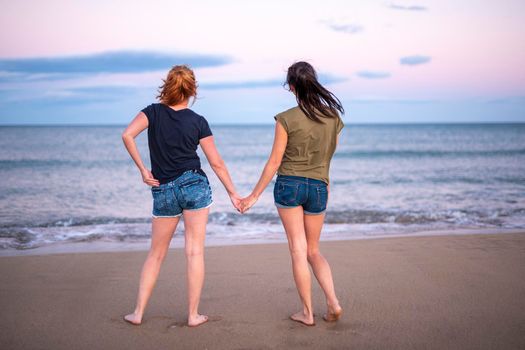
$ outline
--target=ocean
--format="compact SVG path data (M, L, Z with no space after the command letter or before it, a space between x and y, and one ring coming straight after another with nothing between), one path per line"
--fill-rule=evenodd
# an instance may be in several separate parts
M437 124L403 125L347 125L341 135L338 148L331 164L331 188L325 227L321 238L326 240L434 234L438 232L456 233L489 230L501 231L525 228L525 124ZM149 242L152 203L151 194L122 144L121 136L124 126L6 126L0 128L0 255L45 251L57 246L63 251L146 248ZM241 215L234 210L225 191L200 152L203 168L210 180L214 199L207 234L208 244L226 244L284 242L286 238L273 204L273 181L258 202L247 214ZM212 126L218 148L225 160L239 193L246 196L256 183L271 149L274 126ZM146 132L136 139L143 158L149 164ZM183 223L177 230L172 246L183 245Z

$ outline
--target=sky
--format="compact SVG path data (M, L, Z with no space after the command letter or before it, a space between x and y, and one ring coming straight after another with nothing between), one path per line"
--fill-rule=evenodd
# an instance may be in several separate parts
M272 124L274 115L296 105L294 96L283 88L287 68L294 62L304 60L316 67L320 81L341 100L346 112L342 120L349 123L525 122L525 0L483 1L463 0L363 1L345 0L185 1L48 0L44 1L3 1L0 16L0 124L127 124L143 107L156 102L157 91L169 69L175 64L189 64L195 71L199 86L197 98L191 108L208 119L211 124Z

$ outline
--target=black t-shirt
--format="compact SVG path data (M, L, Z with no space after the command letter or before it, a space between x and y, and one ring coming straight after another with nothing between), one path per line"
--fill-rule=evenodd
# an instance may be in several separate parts
M169 182L173 180L188 170L197 169L202 173L200 160L196 152L200 139L213 135L206 119L188 108L176 111L166 105L160 103L156 103L148 106L141 111L147 116L149 124L148 129L148 141L150 153L151 165L153 175L161 184Z

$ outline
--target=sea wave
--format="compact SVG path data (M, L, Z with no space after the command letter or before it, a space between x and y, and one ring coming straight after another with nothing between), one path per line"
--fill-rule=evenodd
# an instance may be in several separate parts
M372 159L383 158L424 158L422 157L434 158L482 157L525 156L525 148L516 148L514 149L498 149L476 150L443 150L407 149L403 150L389 149L379 150L373 149L369 149L345 151L339 150L333 157L345 159L350 158L364 159L368 158ZM75 159L49 159L31 158L13 159L0 159L0 167L11 168L26 168L57 167L67 166L74 167L104 167L110 165L127 165L131 162L128 158L116 159L112 158L103 160ZM227 157L231 160L248 160L255 161L267 159L267 154L252 154L248 155L240 152L237 156L230 152Z
M408 224L415 223L421 224L439 221L457 221L463 218L469 218L473 222L480 222L498 224L497 219L513 216L525 216L525 207L515 209L479 210L448 210L424 211L369 210L352 209L346 210L330 210L326 215L325 224L349 224L396 223ZM147 217L138 218L116 217L72 217L44 222L24 222L23 227L36 228L71 227L79 226L150 223L151 218ZM247 213L243 215L232 212L214 212L209 215L209 222L222 225L233 226L241 224L249 224L266 223L271 224L280 223L277 213ZM0 237L11 228L20 227L20 223L5 223L0 226Z
M414 228L427 230L434 228L470 228L474 227L493 228L525 228L525 208L520 209L484 211L475 210L409 211L379 210L356 210L330 211L326 217L326 230L341 230L349 228L368 232L386 227L399 233L413 232ZM100 217L93 218L79 217L32 224L5 225L0 228L0 249L15 249L20 250L37 248L44 245L65 242L71 243L100 241L131 242L150 239L150 218ZM257 231L259 236L264 237L261 232L278 228L282 230L280 220L275 213L251 213L243 215L230 212L215 212L210 215L208 236L226 238L247 236Z
M424 157L435 158L473 157L490 157L513 156L525 156L525 149L519 148L520 149L482 150L429 150L419 149L397 150L353 150L349 152L343 152L339 151L333 156L336 158L369 158L373 159L380 158L420 158Z
M79 167L84 168L103 167L129 164L129 160L127 159L92 160L78 159L36 159L27 158L23 159L0 159L0 167L8 169L20 169L24 168L36 170L40 168L57 167L73 167L71 168Z

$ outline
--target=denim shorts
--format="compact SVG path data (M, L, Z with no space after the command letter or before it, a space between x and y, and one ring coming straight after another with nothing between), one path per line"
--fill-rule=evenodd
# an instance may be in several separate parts
M178 217L182 214L183 210L196 210L209 207L212 203L212 194L208 179L204 176L200 174L195 170L190 170L185 172L174 180L156 187L151 188L153 199L153 217Z
M274 197L275 205L280 208L292 208L302 206L305 214L308 215L318 215L324 213L326 209L328 196L327 184L320 180L303 177L284 175L278 175L274 188Z

